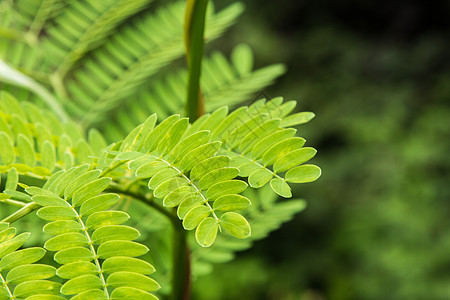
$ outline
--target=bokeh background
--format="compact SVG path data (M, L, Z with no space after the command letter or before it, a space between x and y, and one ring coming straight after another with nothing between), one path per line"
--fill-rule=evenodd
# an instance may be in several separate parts
M224 299L319 300L323 299L400 300L450 300L450 5L450 1L392 1L324 0L276 1L246 0L246 10L236 26L218 41L210 44L207 49L227 50L244 41L254 49L257 67L279 62L285 63L289 70L275 85L263 91L263 95L299 100L299 110L315 111L317 117L311 122L298 128L300 135L319 151L314 161L323 169L323 176L315 183L297 186L296 194L308 200L308 208L265 240L257 242L254 248L239 255L234 262L216 266L213 276L199 278L195 283L194 299ZM215 1L216 6L224 6L229 1Z

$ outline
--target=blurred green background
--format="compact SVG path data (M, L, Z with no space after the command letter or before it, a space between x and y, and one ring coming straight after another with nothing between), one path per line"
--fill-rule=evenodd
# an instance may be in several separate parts
M286 75L261 94L299 100L299 110L315 111L317 117L310 123L299 128L299 134L307 139L307 145L315 147L319 152L314 160L323 170L323 176L316 183L298 186L296 194L308 200L307 209L267 239L256 243L253 249L240 254L234 262L216 266L213 276L197 279L193 299L264 299L283 300L356 299L369 300L394 299L441 300L450 299L450 83L450 1L372 1L342 0L261 1L245 1L246 10L238 23L225 37L211 44L208 49L218 48L227 51L235 44L243 42L250 44L255 53L257 67L278 62L286 63L288 70ZM223 6L227 1L216 1L216 6Z

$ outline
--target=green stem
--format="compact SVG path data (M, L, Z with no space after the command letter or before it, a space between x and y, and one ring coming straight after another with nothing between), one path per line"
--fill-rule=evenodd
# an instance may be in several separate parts
M181 222L179 220L178 226L174 226L173 236L172 263L172 291L171 300L190 300L191 277L190 254L189 249L187 243L187 232L182 226Z
M192 122L204 113L204 106L200 86L201 67L203 55L205 18L208 0L187 0L185 19L185 36L186 56L188 64L188 83L187 92L186 113Z
M29 203L18 210L14 213L7 217L2 220L1 222L12 223L32 212L41 206L34 202L31 202Z
M127 189L122 189L120 185L118 184L111 183L110 185L105 191L113 193L116 193L131 197L144 203L150 206L168 218L171 222L172 223L178 225L179 219L173 214L167 210L163 207L154 202L152 198L146 196L140 193L134 192Z
M5 200L0 200L0 203L4 203L19 207L23 207L27 205L27 203L13 199L3 199Z

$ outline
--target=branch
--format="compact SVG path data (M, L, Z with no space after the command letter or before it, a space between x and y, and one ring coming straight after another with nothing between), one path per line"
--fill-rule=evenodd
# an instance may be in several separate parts
M23 217L27 215L35 210L41 206L34 202L30 202L14 213L7 217L2 220L1 222L12 223Z

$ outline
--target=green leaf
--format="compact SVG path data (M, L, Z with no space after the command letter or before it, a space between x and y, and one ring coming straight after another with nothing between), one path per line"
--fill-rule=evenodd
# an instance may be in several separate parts
M18 181L18 174L15 168L12 168L8 173L6 181L5 190L16 190Z
M61 288L61 293L65 295L70 295L77 294L93 289L102 288L103 284L101 280L98 276L87 274L89 275L84 275L68 280Z
M211 200L217 199L221 196L229 194L238 194L242 192L247 188L247 184L244 182L240 180L228 180L226 181L220 182L210 187L207 191L207 198Z
M48 221L65 220L71 220L76 218L77 216L76 212L71 208L69 207L60 207L48 206L42 208L37 211L37 215L41 218Z
M174 207L178 205L186 198L196 192L196 190L191 186L182 186L175 189L167 195L165 196L163 201L163 205L167 207Z
M33 201L42 206L64 207L67 208L70 206L68 203L59 197L55 196L47 195L37 195L32 197L32 201Z
M0 244L0 258L2 258L8 254L15 251L16 250L22 246L29 237L31 233L22 233L15 237Z
M31 172L36 175L44 177L53 175L52 174L51 171L44 167L40 166L37 166L33 167Z
M254 188L259 188L263 186L273 178L273 173L267 169L263 168L262 168L251 173L248 179L250 186Z
M189 182L186 178L182 177L175 177L165 181L156 188L153 193L156 198L163 198L171 192L179 187L183 186L188 184Z
M177 210L177 214L180 219L183 219L187 213L189 211L193 208L200 205L204 202L203 198L199 193L198 195L197 193L193 195L188 197L182 201Z
M9 135L4 132L0 132L0 156L2 164L3 165L8 165L14 162L15 157L13 143L10 138Z
M74 247L76 248L66 249L57 252L54 256L54 260L60 264L65 264L80 261L90 261L95 258L94 257L91 251L88 249L84 247Z
M292 137L277 143L265 152L262 159L264 164L264 166L271 165L277 160L282 157L289 153L302 147L306 141L302 138L298 137Z
M308 122L315 117L315 114L311 112L298 112L300 113L293 114L288 116L284 118L283 119L281 123L281 127L288 127L303 124Z
M153 176L160 171L169 167L169 166L166 162L160 161L152 161L152 162L144 164L137 169L135 173L137 177L146 178L152 177Z
M258 127L258 125L262 124L268 120L269 116L265 113L254 115L255 116L249 114L251 119L245 120L240 122L239 126L235 127L230 133L226 142L227 148L236 148L239 144L253 129Z
M108 209L115 205L119 200L119 195L110 193L106 193L108 194L103 194L95 196L85 201L81 206L80 211L80 215L84 217L92 214L96 212L103 211Z
M182 159L180 163L181 169L185 171L191 170L197 163L198 162L206 159L212 156L217 152L221 145L221 142L215 141L216 142L211 142L198 147L192 150L185 155Z
M5 229L1 231L0 232L0 243L2 243L13 238L14 237L16 233L16 229L14 227L10 227Z
M240 152L244 154L250 151L256 143L266 136L273 132L278 128L280 123L280 119L270 119L252 130L241 140L239 144L239 148Z
M274 191L279 195L285 198L289 198L293 196L292 195L291 189L287 183L283 180L279 178L273 178L270 183L270 185L273 191Z
M88 141L91 147L95 154L100 155L101 151L105 149L107 145L106 142L103 137L97 129L93 128L92 127L89 131L88 136Z
M214 201L213 205L213 209L218 211L222 211L241 210L248 208L251 204L251 201L247 198L241 195L233 194L229 195L225 195L220 197L216 200Z
M119 271L112 274L108 277L107 282L107 286L118 287L131 287L150 292L151 291L155 291L159 289L160 285L153 279L141 274L132 272L123 271Z
M157 159L159 158L153 155L143 155L143 157L141 152L141 156L129 162L128 167L133 170L137 170L137 169L145 164L159 160ZM123 155L124 155L130 152L124 152ZM120 153L119 156L121 156Z
M144 152L149 152L156 148L160 140L174 123L179 120L180 116L177 114L171 116L167 118L163 121L157 126L152 131L147 137L145 140L144 147Z
M111 257L118 256L135 257L140 256L148 252L149 249L144 245L135 242L127 241L109 241L99 245L97 253L99 258L106 259Z
M302 165L288 171L285 175L286 181L296 183L304 183L311 182L316 180L320 177L321 173L321 169L318 167L314 165Z
M140 152L130 151L126 151L128 152L123 152L111 153L114 154L118 154L115 159L118 160L135 160L146 155Z
M84 235L80 233L65 233L54 237L50 239L44 244L44 248L51 251L57 251L69 248L72 248L80 246L86 246L88 245L88 241L85 235Z
M196 230L195 235L197 242L203 247L207 247L211 246L214 242L216 238L217 234L217 231L219 227L218 222L214 219L210 217L209 217L205 219L198 225L198 226Z
M254 172L258 170L261 170L262 166L257 163L253 162L249 162L251 163L246 163L239 166L238 167L239 171L240 169L239 176L243 177L247 177Z
M287 128L289 129L285 129L277 131L260 140L260 141L255 144L251 152L251 156L255 159L258 159L263 156L263 155L267 150L268 149L280 141L290 138L294 136L296 132L296 130L292 128Z
M26 300L63 300L66 299L62 297L57 295L53 295L37 294L38 295L33 295L26 298Z
M0 133L4 133L9 137L11 138L12 136L11 130L9 128L7 124L6 122L5 124L5 120L1 117L0 118Z
M13 130L17 137L20 135L23 135L31 144L33 137L29 130L26 126L22 118L21 118L17 115L12 115L12 122L11 122Z
M113 240L125 240L129 241L137 239L140 235L139 231L131 227L122 225L107 225L96 229L92 235L92 239L94 243L98 244Z
M219 156L215 156L204 160L199 163L194 167L192 169L190 173L190 177L192 181L198 180L207 173L213 170L221 168L228 167L230 163L230 158L227 156L221 155Z
M152 131L155 125L157 120L157 116L156 113L154 113L148 117L143 124L143 126L139 134L136 138L136 145L132 148L137 150L138 152L144 145L145 141L147 137Z
M21 134L19 134L17 138L17 147L21 158L24 164L28 165L29 166L34 166L35 162L35 155L34 148L32 144L29 139L25 135Z
M37 294L58 294L62 284L56 282L45 280L35 280L21 283L16 286L14 290L14 296L18 298L25 298Z
M159 142L157 147L157 151L160 155L164 155L165 154L169 151L173 149L173 148L181 139L187 128L189 124L189 122L188 118L183 118L175 122L175 123Z
M251 72L253 67L253 54L249 46L245 44L238 44L233 50L231 57L233 63L239 75L244 75Z
M111 181L111 178L109 178L103 177L105 178L100 178L89 183L84 185L75 192L72 198L72 205L76 206L79 205L83 204L84 201L98 194L108 187Z
M211 214L211 210L206 206L204 205L200 205L195 207L188 211L184 217L183 222L183 227L187 230L191 230L195 228L199 223Z
M86 225L88 229L92 230L98 228L102 226L111 225L118 225L126 222L130 217L126 212L120 211L100 211L102 212L97 212L90 215L86 221Z
M104 273L110 274L121 271L126 271L138 273L143 274L151 274L155 272L155 268L149 263L143 260L135 258L129 257L112 257L105 260L102 265L102 269Z
M173 162L177 162L184 157L187 153L200 146L207 142L209 135L210 131L198 131L182 139L171 151L169 156Z
M43 231L48 234L53 235L57 235L67 233L78 232L82 230L83 229L80 223L72 220L58 220L60 221L55 221L48 223L43 227Z
M214 184L223 181L232 179L236 177L239 173L239 169L230 167L223 167L225 168L216 169L208 173L202 177L199 181L199 185L200 189L205 190L212 186Z
M304 147L306 148L301 148L293 151L278 159L274 164L273 168L275 172L283 172L301 164L309 160L314 157L317 152L314 148L308 147Z
M56 272L59 277L66 279L70 279L78 277L82 275L95 275L99 273L99 270L98 270L96 265L91 262L85 261L75 261L77 262L68 263L64 265L61 266Z
M225 229L232 235L238 238L243 239L250 237L251 231L250 225L246 219L242 215L232 212L225 212L220 218L220 225Z
M131 299L150 300L157 300L159 299L155 296L149 293L142 290L130 287L121 287L114 289L114 290L111 295L112 300L126 300Z
M70 182L70 183L64 191L64 198L68 199L72 197L76 190L83 186L84 185L91 182L96 179L100 176L101 172L100 170L91 170L79 176Z
M18 266L10 270L5 280L13 284L18 284L27 281L46 279L52 277L56 274L56 269L52 266L40 264L28 264L24 265Z
M39 187L32 186L30 187L25 188L25 191L29 194L34 196L39 195L56 196L55 194L49 191Z
M129 151L134 150L135 146L136 146L137 140L140 135L140 133L143 129L143 125L142 124L138 126L131 131L122 142L120 146L119 151Z
M39 260L44 256L46 252L43 248L37 247L28 248L10 253L2 258L0 262L0 270L8 270L14 268L18 266L27 264L31 264Z
M205 122L202 122L201 126L197 129L200 130L210 130L217 127L225 118L227 115L229 110L227 106L223 106L215 110L211 115L206 118Z
M211 134L211 140L216 139L223 141L227 140L229 136L230 132L230 129L234 124L237 120L242 120L247 112L248 107L239 107L234 111L227 116L216 128L214 128Z
M161 170L152 177L148 184L149 188L153 190L157 187L162 183L167 180L176 176L179 175L179 172L171 168L167 168L169 169L163 169Z
M83 300L87 299L92 300L106 300L108 299L106 296L104 291L103 290L95 289L90 289L92 290L85 291L71 298L71 300Z
M72 183L73 180L77 178L81 175L85 173L89 168L89 164L87 164L72 168L65 172L54 181L47 189L53 192L58 195L61 195L64 191L67 186Z

